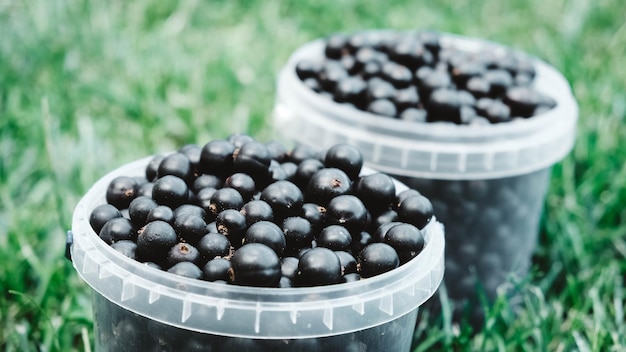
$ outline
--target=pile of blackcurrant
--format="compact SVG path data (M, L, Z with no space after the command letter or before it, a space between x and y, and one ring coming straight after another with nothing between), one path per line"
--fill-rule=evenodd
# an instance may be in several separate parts
M321 153L303 143L291 149L276 141L262 143L247 135L235 134L223 140L215 140L203 145L187 145L172 153L152 157L142 177L118 176L111 181L106 192L106 204L98 205L90 214L90 225L103 241L119 252L144 264L181 276L228 284L263 287L304 287L337 284L368 278L392 270L417 256L425 245L422 230L433 217L433 209L430 200L412 188L396 193L396 185L390 176L382 173L362 174L363 158L358 149L347 144L338 144Z
M533 59L509 48L504 53L491 50L472 52L450 45L444 45L440 34L434 31L406 32L384 32L368 31L349 34L335 33L324 40L324 51L319 57L303 59L296 63L295 71L300 80L309 88L339 103L349 104L358 109L382 116L417 122L434 122L470 125L508 122L537 115L556 107L556 101L533 88L532 84L536 74Z

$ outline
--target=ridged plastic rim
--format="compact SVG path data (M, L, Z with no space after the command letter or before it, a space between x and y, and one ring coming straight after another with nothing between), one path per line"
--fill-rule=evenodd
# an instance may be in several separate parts
M81 278L94 290L112 302L127 310L165 324L189 330L226 336L257 338L307 338L334 335L361 330L393 320L416 309L434 293L440 284L443 276L443 263L444 243L443 226L434 219L424 229L426 245L423 251L410 262L390 272L357 282L310 288L260 288L218 284L181 277L148 267L117 252L99 238L89 225L89 216L94 207L105 202L104 196L107 187L113 178L120 175L133 176L142 175L147 164L153 157L147 157L116 169L100 179L90 188L76 206L72 223L73 241L71 252L74 267ZM331 322L324 321L325 331L291 333L287 335L259 336L258 318L262 314L275 314L296 324L293 320L296 314L321 311L326 318L331 313ZM379 320L356 322L353 327L337 331L332 322L332 310L349 307L355 308L378 300L382 306L391 303L394 308L391 313L381 308ZM217 309L218 314L227 314L231 311L255 312L257 321L241 321L237 331L226 331L217 324L206 326L191 318L195 311L194 307L208 307ZM400 310L392 304L395 295L408 295L415 298ZM170 314L174 318L164 319L157 313L163 309L180 310L180 314ZM140 296L155 300L147 304L134 304L134 299ZM163 297L168 297L170 302L166 307L159 304ZM172 306L171 299L178 303Z

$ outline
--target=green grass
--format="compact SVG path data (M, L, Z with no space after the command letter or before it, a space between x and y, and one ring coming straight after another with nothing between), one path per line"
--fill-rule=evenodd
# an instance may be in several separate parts
M416 351L432 347L448 350L618 351L626 349L624 281L626 270L626 149L624 145L626 108L626 3L620 0L530 1L441 1L434 3L413 1L390 1L377 4L355 1L265 2L179 1L132 1L43 0L37 1L0 1L0 275L0 349L4 351L62 351L94 349L89 290L63 256L65 231L69 229L74 205L91 184L110 169L146 155L226 136L233 132L246 132L267 140L272 135L268 119L273 103L276 74L293 50L305 42L335 31L354 31L362 28L435 29L499 41L536 55L562 71L571 84L581 109L576 147L566 159L555 166L531 277L521 283L523 302L520 314L511 315L508 303L502 299L487 310L488 320L480 333L437 317L421 320L416 330Z

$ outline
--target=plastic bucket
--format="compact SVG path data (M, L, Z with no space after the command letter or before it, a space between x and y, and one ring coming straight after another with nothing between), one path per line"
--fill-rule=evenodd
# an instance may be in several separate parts
M149 267L120 254L99 238L89 225L90 212L97 206L104 203L107 185L118 175L140 176L151 158L146 158L126 165L108 174L96 182L79 202L74 212L72 225L73 241L70 248L72 261L79 275L93 290L96 350L101 351L314 351L325 350L350 351L354 350L381 351L408 351L411 345L414 327L419 308L437 289L443 277L444 263L444 238L442 225L434 220L423 229L427 246L418 256L406 264L385 274L355 282L310 288L270 288L248 287L214 283L181 277Z
M367 166L389 174L426 195L432 201L437 218L446 225L446 272L444 280L448 294L459 313L462 307L470 307L472 314L480 315L479 293L484 293L491 301L512 276L522 278L526 276L536 244L539 224L552 165L561 160L571 149L575 140L578 107L568 83L557 70L538 59L532 58L536 72L533 87L558 102L555 108L530 118L505 123L484 125L461 125L406 121L374 115L334 101L315 92L303 84L296 74L295 66L301 59L323 59L324 40L316 40L302 46L293 53L279 75L273 120L276 138L326 147L338 143L349 143L358 147L363 153ZM497 56L513 49L494 43L466 37L444 34L441 38L442 46L452 46L474 53L488 48ZM387 31L373 31L378 35L386 35Z

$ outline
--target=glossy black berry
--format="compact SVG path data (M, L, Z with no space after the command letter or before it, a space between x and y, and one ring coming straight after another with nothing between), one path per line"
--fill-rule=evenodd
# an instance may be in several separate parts
M382 77L386 80L390 82L395 87L400 89L408 87L412 83L413 77L411 70L405 66L391 62L385 62L382 67Z
M152 197L152 192L154 185L154 183L152 182L146 182L138 187L137 196L143 196Z
M366 99L370 102L380 99L385 99L390 100L396 95L397 91L395 87L390 83L382 79L370 79L367 84L367 89L365 92Z
M505 70L499 69L489 70L485 72L483 76L486 81L489 82L491 88L490 91L490 97L499 97L503 95L509 87L513 86L513 78L509 72Z
M211 218L215 216L210 211L211 198L218 189L211 187L206 187L197 191L193 196L191 200L193 204L198 206L205 210L206 214L211 214Z
M226 179L224 183L224 187L229 187L237 190L241 195L244 201L250 200L255 192L256 186L254 179L249 175L245 173L236 173L231 175Z
M233 158L233 168L235 172L240 172L245 173L253 177L257 180L262 179L267 179L269 172L269 168L271 160L270 154L266 146L262 143L254 141L251 141L244 144L235 151Z
M421 195L419 196L412 196L407 198L400 203L397 210L399 220L408 223L415 225L418 229L422 229L426 226L433 216L433 208L429 199Z
M255 141L255 139L251 136L247 134L243 133L233 133L227 137L227 141L228 141L233 144L236 148L240 148L242 146L246 143Z
M317 232L325 223L326 208L314 203L303 203L301 211L299 215L310 223L312 227L313 231Z
M268 203L272 208L275 220L281 220L290 216L294 216L298 214L303 203L303 195L301 190L294 183L284 180L275 182L269 185L262 191L260 199Z
M357 261L351 253L344 251L334 251L340 261L342 271L342 275L345 276L346 274L355 273L357 272Z
M367 86L366 82L362 79L357 77L350 76L345 78L338 82L335 88L334 93L334 100L341 103L346 102L353 104L360 108L364 107L366 103L366 92Z
M241 241L248 227L245 216L239 211L235 209L228 209L219 213L216 218L216 224L218 232L226 236L230 240L231 244L237 247L241 244Z
M196 246L198 250L204 261L209 261L217 257L225 257L229 255L231 246L230 242L227 237L221 234L217 233L207 233L199 240Z
M507 90L503 100L510 108L512 116L530 117L534 114L536 107L540 104L541 100L540 94L534 90L528 87L512 87Z
M214 175L204 174L197 177L194 181L192 187L193 192L197 192L202 189L207 187L212 188L218 189L222 187L224 183L224 179Z
M298 274L298 271L299 259L295 257L285 257L281 259L281 275L290 279L291 280L295 280Z
M244 205L244 200L240 193L236 189L230 188L220 188L212 195L209 208L210 213L216 215L223 211L227 209L234 209L238 210Z
M136 233L134 228L132 224L129 219L122 217L118 217L110 220L106 222L102 228L99 233L100 238L104 241L109 244L119 241L124 240L134 240L136 237Z
M300 144L302 143L296 145L293 149L290 150L287 154L288 161L295 163L296 165L303 161L307 159L318 158L318 152L314 148L307 144Z
M146 223L159 220L169 223L172 226L174 222L174 213L170 207L162 205L160 205L150 210L146 217Z
M277 160L272 160L270 163L269 169L268 170L269 174L269 178L263 185L281 180L285 180L288 179L287 173L285 171L281 165L281 164L276 161Z
M183 215L194 215L199 217L206 221L208 218L209 220L208 215L205 209L197 205L191 204L182 204L174 210L174 218L179 217Z
M136 259L136 250L137 246L135 242L131 240L122 240L111 244L111 248L112 248L125 256L134 260Z
M332 250L326 248L318 247L306 251L300 258L298 267L299 273L296 282L297 286L304 287L320 286L340 283L342 279L341 270L341 263L338 257Z
M273 249L279 257L282 256L286 246L286 241L285 236L281 228L273 222L265 221L260 221L251 225L246 231L243 240L243 244L254 243L261 243Z
M321 65L319 61L311 60L306 60L306 59L298 62L295 67L296 73L301 80L304 80L308 78L314 78L318 76L321 68Z
M357 273L348 273L350 274L345 274L342 278L342 283L348 283L355 282L361 280L361 275Z
M425 244L425 242L422 232L416 227L407 223L402 223L390 228L386 233L384 241L395 249L399 257L401 265L416 257L421 252Z
M269 153L272 160L275 160L280 163L284 162L286 160L288 151L286 146L282 143L277 141L270 141L265 144L266 147Z
M226 140L215 140L204 145L201 151L199 167L200 171L207 174L211 174L220 176L224 175L228 175L232 173L233 157L236 147L230 142Z
M301 188L305 188L313 174L324 167L324 163L316 158L310 158L302 161L298 164L293 178L293 182Z
M397 111L403 111L408 108L418 108L420 103L420 98L418 94L417 89L413 86L411 86L397 91L395 95L391 97L391 100L396 106Z
M345 172L338 168L324 168L312 175L306 189L306 201L324 206L326 206L331 199L338 195L347 194L351 191L351 180Z
M488 97L491 90L491 86L489 82L484 78L480 76L474 77L469 78L465 85L465 89L470 93L477 99Z
M243 205L240 211L245 218L247 226L249 226L256 222L261 221L273 221L274 217L272 208L268 203L262 200L252 200Z
M169 250L178 242L178 237L172 226L165 221L151 221L138 231L137 244L137 254L141 261L149 261L157 263L163 263Z
M360 274L363 278L367 278L388 272L398 267L400 263L399 258L393 247L385 243L372 243L363 249L359 255L359 260Z
M413 70L423 66L428 66L432 65L434 61L433 54L425 48L425 47L420 41L413 38L407 38L407 39L399 41L393 49L391 56L391 59Z
M164 158L165 156L161 154L156 154L158 155L153 156L146 167L145 172L145 176L148 181L155 181L157 177L157 171L159 166L161 162Z
M188 183L192 181L194 174L194 169L191 162L188 157L184 154L176 152L168 155L161 161L157 170L157 177L160 178L166 175L170 175L178 177Z
M185 181L178 177L171 175L167 175L158 179L154 184L152 195L153 199L160 205L165 205L171 208L175 208L184 203L189 199L189 190Z
M334 224L343 226L352 234L357 234L364 230L367 224L368 212L363 203L359 198L353 195L342 195L332 198L326 208L326 219L329 224Z
M460 124L461 122L461 118L460 110L462 105L457 91L450 89L438 89L433 91L427 103L429 121L445 121Z
M325 50L324 52L326 57L334 59L339 59L343 55L344 51L347 51L348 36L342 33L338 33L332 35L327 38L326 43Z
M90 214L89 222L94 232L99 233L105 223L114 218L123 217L118 208L110 204L101 204L92 210Z
M395 185L391 177L386 174L377 172L360 177L354 184L354 192L371 212L378 213L389 208L395 200L396 194L396 190Z
M106 192L106 201L119 209L126 209L137 194L138 184L134 178L126 176L118 176L111 181L108 186Z
M320 84L323 89L329 92L333 92L340 81L348 77L349 73L340 62L336 61L327 61L323 64L323 68L320 73L319 78Z
M398 215L396 211L392 209L388 209L384 211L383 211L373 218L370 225L370 229L376 230L377 229L383 224L392 222L396 222L398 219Z
M143 196L139 196L132 201L129 206L129 213L130 219L134 226L138 228L146 224L148 215L152 209L156 208L158 205L151 197Z
M193 263L197 265L200 262L201 258L199 251L193 246L188 243L184 243L180 242L173 246L169 251L167 255L167 263L172 266L180 262L188 261Z
M408 108L403 111L402 111L398 117L401 120L412 122L421 123L426 122L428 121L427 112L426 110L419 108Z
M336 144L328 149L325 155L324 164L327 168L337 168L345 172L348 177L352 180L355 180L358 176L363 165L363 157L358 148L348 144Z
M488 119L491 123L495 123L508 122L511 118L510 112L510 108L499 100L492 99L486 98L482 98L477 101L476 106L476 112L482 116Z
M176 264L167 270L167 272L177 275L190 278L196 279L200 279L202 276L202 271L195 263L183 261Z
M187 144L180 148L179 148L177 152L182 154L186 156L189 160L194 170L194 173L198 171L198 165L199 165L202 148L195 144Z
M354 253L358 253L364 248L368 245L374 242L374 238L373 237L369 232L364 231L359 234L358 234L356 238L353 238L352 247L352 249Z
M398 224L402 224L402 221L395 221L393 222L380 224L378 228L373 231L372 236L372 241L375 242L384 242L384 239L387 232L390 228Z
M296 253L299 249L310 246L314 236L313 228L308 220L302 217L297 216L293 217L289 217L284 220L282 224L282 230L284 234L286 242L286 249L291 253Z
M229 272L231 266L229 260L222 258L216 258L208 261L202 268L202 272L203 274L202 279L208 281L216 281L221 280L226 281L230 281Z
M387 99L377 99L370 102L367 106L366 111L376 115L379 115L387 117L395 117L398 113L397 109L395 105L391 100Z
M191 214L181 214L183 215L176 216L174 222L174 228L180 239L183 241L195 244L206 232L206 223L201 217Z
M349 249L352 242L352 237L348 229L340 225L330 225L323 228L320 232L316 238L317 246L326 248L330 249L334 251L345 251Z
M274 250L264 244L258 243L250 243L244 245L235 252L231 259L231 267L229 271L229 276L233 284L246 286L269 287L277 287L281 277L281 270L280 259Z

